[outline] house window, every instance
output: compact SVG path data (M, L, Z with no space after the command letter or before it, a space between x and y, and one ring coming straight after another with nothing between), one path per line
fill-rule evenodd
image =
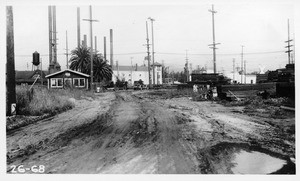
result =
M85 87L85 79L83 78L74 78L73 81L73 85L76 87Z
M51 78L51 87L56 88L64 87L63 86L63 79L61 78Z

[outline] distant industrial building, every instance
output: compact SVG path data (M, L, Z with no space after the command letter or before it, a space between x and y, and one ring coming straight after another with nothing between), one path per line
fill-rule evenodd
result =
M134 81L137 81L142 80L144 84L149 85L149 78L148 67L144 65L140 66L138 66L137 64L134 66L127 66L119 65L113 66L113 73L112 80L114 83L118 80L117 79L121 80L129 82L128 83L128 85L133 85ZM155 80L155 84L157 85L161 85L163 83L162 78L162 65L158 63L154 63ZM151 66L151 69L150 74L152 78L152 85L153 83L153 74L152 67L154 66Z

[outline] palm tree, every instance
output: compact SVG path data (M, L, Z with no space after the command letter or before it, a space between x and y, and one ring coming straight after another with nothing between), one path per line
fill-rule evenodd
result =
M90 56L90 49L84 46L74 49L71 53L72 57L69 61L71 62L70 67L70 69L82 72L83 73L90 74L91 67ZM93 69L94 79L97 83L103 80L110 80L112 76L113 72L111 66L107 64L107 63L100 54L94 54L93 59Z
M100 54L96 54L93 59L94 59L93 64L93 72L95 81L98 82L105 80L111 80L112 74L113 74L112 67L109 65L107 63Z
M70 65L70 69L82 72L83 73L90 74L90 70L89 66L90 60L90 49L84 46L81 46L71 51L71 57L69 61L71 63Z

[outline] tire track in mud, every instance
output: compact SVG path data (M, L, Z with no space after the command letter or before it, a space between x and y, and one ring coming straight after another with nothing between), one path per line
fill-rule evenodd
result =
M38 144L31 144L22 149L19 150L13 154L9 155L7 155L7 164L9 164L15 161L19 158L22 158L22 160L26 160L27 158L41 150L41 151L45 151L48 153L55 151L70 144L74 139L79 139L89 137L95 137L102 134L106 134L110 132L112 130L110 129L109 128L109 123L112 118L112 117L111 113L113 109L113 105L106 113L100 115L94 120L88 123L73 127L65 132L58 135L52 139L51 140L47 138L45 140L41 140Z

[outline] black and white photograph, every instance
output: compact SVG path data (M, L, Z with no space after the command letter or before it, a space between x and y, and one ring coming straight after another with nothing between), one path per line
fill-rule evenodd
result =
M1 48L3 85L2 130L4 175L9 178L22 174L31 178L38 174L47 176L52 174L75 175L89 174L106 175L126 175L175 175L187 174L195 176L220 176L227 175L266 176L263 180L269 180L275 175L291 175L288 179L296 179L296 99L295 78L296 46L295 41L297 25L296 12L296 0L232 0L220 1L206 0L142 1L132 0L68 1L6 0L1 6Z

